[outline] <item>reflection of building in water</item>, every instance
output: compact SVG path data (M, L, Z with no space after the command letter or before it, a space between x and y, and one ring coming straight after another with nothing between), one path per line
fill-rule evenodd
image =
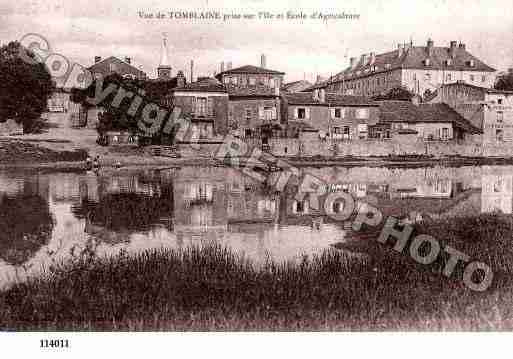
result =
M506 214L511 214L513 209L513 175L483 175L482 180L482 195L481 202L482 206L481 210L484 213L499 211Z
M396 187L391 190L390 195L391 198L405 198L409 197L432 198L450 198L453 194L453 182L449 179L427 179L426 181L419 183L414 186L408 187ZM454 187L462 188L459 185Z
M225 168L217 168L183 167L174 182L174 227L175 231L179 237L188 236L214 236L223 235L226 231L227 226L225 182L227 177Z

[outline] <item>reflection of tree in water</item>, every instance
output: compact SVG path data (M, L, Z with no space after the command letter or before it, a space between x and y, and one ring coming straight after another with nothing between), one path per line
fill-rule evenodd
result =
M173 195L171 186L162 186L161 191L159 196L152 196L144 194L130 192L110 193L100 196L99 202L90 201L86 199L82 201L82 204L73 208L73 213L80 218L85 218L93 225L100 226L113 231L121 231L125 230L134 231L142 231L150 229L154 225L159 223L161 219L168 219L172 216L173 208Z
M26 262L43 246L48 244L54 225L47 201L36 195L22 195L14 197L0 197L0 257L7 262L13 265L21 265Z

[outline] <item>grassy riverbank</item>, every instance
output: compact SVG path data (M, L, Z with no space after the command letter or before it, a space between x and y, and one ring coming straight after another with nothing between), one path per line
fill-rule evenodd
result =
M0 164L24 164L56 162L71 162L84 161L87 157L87 151L78 149L57 151L27 142L9 140L11 141L0 141Z
M82 260L53 269L40 278L14 287L0 294L0 328L7 330L261 330L381 330L404 329L431 330L484 330L513 328L513 295L511 274L513 269L513 228L511 219L506 217L482 216L453 222L424 224L415 229L421 233L429 233L476 259L483 260L492 266L495 275L493 284L486 292L474 292L465 287L461 280L461 268L449 279L440 274L440 267L417 265L408 256L386 251L375 251L372 256L357 258L337 249L331 249L319 256L307 259L298 264L283 264L269 263L261 268L223 248L217 246L179 250L154 250L132 256L122 255L112 258Z

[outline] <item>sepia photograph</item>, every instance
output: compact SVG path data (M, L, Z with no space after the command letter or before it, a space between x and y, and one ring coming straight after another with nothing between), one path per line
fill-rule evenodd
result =
M283 340L291 345L337 333L362 333L362 346L387 333L414 333L417 341L434 333L509 332L513 330L513 7L511 0L334 1L202 0L109 1L95 0L2 0L0 7L0 342L32 334L26 345L40 352L64 352L73 348L75 335L109 333L125 344L141 334L153 341L157 332L203 334L190 343L224 342L232 334L253 333L243 340L293 332L296 336Z

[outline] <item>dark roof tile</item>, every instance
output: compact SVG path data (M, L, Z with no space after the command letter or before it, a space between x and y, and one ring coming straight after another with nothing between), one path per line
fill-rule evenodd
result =
M287 103L293 105L309 105L342 106L378 106L373 101L366 97L360 96L356 96L344 95L333 93L326 93L326 101L323 103L313 98L313 92L297 92L295 93L283 93L282 96Z

